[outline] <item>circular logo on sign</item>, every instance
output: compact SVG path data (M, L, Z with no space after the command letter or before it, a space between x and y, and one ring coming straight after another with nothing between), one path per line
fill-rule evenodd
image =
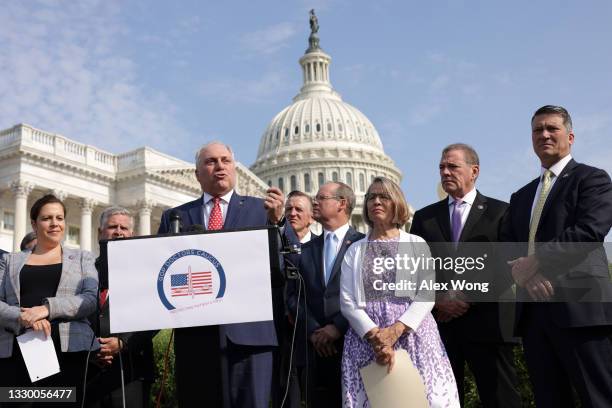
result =
M196 249L187 249L174 254L165 261L159 272L157 280L157 288L159 297L163 305L169 310L174 310L178 308L187 307L214 299L221 299L225 293L226 283L226 277L222 266L214 256L205 251Z

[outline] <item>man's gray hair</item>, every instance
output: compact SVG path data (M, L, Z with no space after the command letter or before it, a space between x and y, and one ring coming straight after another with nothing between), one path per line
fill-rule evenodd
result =
M455 143L445 147L442 152L442 158L449 152L453 150L460 150L464 152L465 162L470 165L479 165L479 157L477 153L474 148L467 144L461 143Z
M124 215L128 217L130 221L130 228L133 229L134 224L134 220L132 215L130 211L124 207L118 206L110 206L102 211L100 217L100 221L99 228L103 229L107 224L110 217L114 215Z
M195 165L197 169L202 151L209 147L209 146L217 144L220 145L224 146L230 153L233 160L235 160L233 151L230 146L220 141L216 140L210 142L208 142L201 146L197 151L195 155Z
M313 209L313 200L311 196L301 191L297 190L293 190L287 195L286 199L286 203L292 198L297 197L301 197L305 199L308 203L310 206L310 211L314 210Z
M534 118L539 115L544 114L556 114L561 116L563 120L563 123L567 131L572 131L573 126L571 117L568 111L564 108L560 106L552 105L545 105L536 110L532 117L531 122L533 122Z

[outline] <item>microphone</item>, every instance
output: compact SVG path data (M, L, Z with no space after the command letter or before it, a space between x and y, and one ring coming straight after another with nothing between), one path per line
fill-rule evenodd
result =
M170 231L172 234L176 234L180 233L180 229L181 219L180 215L177 210L172 210L170 214L169 213L170 225Z

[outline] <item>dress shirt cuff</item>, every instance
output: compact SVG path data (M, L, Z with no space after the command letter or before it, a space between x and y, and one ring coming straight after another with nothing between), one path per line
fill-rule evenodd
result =
M409 307L406 311L398 320L405 324L407 326L413 331L416 331L421 323L428 313L430 313L433 307L434 302L414 301Z

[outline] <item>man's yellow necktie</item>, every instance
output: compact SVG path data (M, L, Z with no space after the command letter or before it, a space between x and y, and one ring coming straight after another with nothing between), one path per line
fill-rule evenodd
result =
M528 245L528 255L531 255L535 253L535 239L536 233L542 212L548 195L552 184L551 182L553 173L549 170L545 170L542 180L542 185L538 199L532 215L529 232Z

